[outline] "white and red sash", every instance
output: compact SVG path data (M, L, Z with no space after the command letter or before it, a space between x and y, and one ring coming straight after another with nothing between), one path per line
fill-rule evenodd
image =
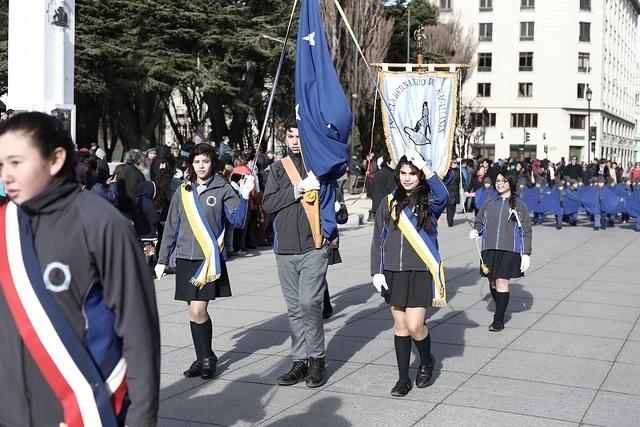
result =
M64 412L64 423L71 427L92 426L117 426L122 423L123 410L127 397L127 388L125 379L126 361L121 357L115 366L99 369L80 339L75 333L69 321L45 286L33 244L29 216L12 203L0 207L0 286L24 344L52 390L59 400ZM103 378L99 371L110 373L108 378Z

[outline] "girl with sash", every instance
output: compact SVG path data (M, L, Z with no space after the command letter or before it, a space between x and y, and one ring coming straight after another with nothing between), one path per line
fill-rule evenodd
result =
M500 331L504 329L504 316L509 300L509 281L513 278L517 278L523 276L530 264L532 237L532 230L530 214L525 203L518 199L516 178L505 170L499 173L496 178L495 186L499 196L487 201L476 217L473 230L468 234L470 239L481 239L482 259L488 269L488 273L481 270L481 275L488 278L491 293L495 306L494 320L489 327L489 331Z
M0 127L0 158L1 174L10 202L0 208L0 330L0 375L4 391L0 400L0 426L19 426L155 426L157 420L160 359L160 340L154 285L137 239L129 222L110 203L91 191L80 191L75 180L75 145L60 120L42 113L31 112L15 115Z
M249 196L254 187L254 179L250 174L240 181L240 199L226 179L215 173L217 158L215 150L211 145L202 143L195 146L189 157L187 179L174 194L170 204L155 272L158 278L162 277L174 250L176 260L175 299L187 302L191 333L197 358L183 374L187 377L211 378L215 375L217 358L212 349L213 326L207 310L209 301L219 297L230 297L231 291L225 261L228 257L224 245L225 230L224 225L226 220L238 229L244 228Z
M413 383L409 376L409 368L412 339L420 356L420 363L415 381L417 388L426 387L431 379L435 360L431 352L431 338L425 323L429 306L446 306L446 297L443 266L438 249L437 222L448 203L449 193L445 185L415 150L409 150L399 161L395 169L396 191L382 201L376 212L375 223L371 249L371 271L374 285L390 306L394 321L394 342L399 374L399 379L391 391L392 396L403 397L410 391Z

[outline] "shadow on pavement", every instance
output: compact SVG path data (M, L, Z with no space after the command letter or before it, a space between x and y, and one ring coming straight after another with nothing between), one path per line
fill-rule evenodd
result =
M342 405L341 399L333 397L325 397L312 403L308 410L303 414L291 415L271 423L264 424L273 427L295 427L304 426L311 427L315 426L324 427L344 427L351 426L351 422L336 413Z

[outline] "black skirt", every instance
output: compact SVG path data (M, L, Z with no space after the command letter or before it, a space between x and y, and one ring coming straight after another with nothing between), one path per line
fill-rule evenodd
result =
M396 272L384 270L384 273L387 285L389 289L385 299L389 305L400 307L430 307L432 304L433 293L432 292L432 274L428 271L410 271Z
M519 253L509 251L497 250L484 250L482 253L482 259L489 269L489 274L484 274L481 267L480 272L483 277L506 279L517 278L525 275L520 271L521 257Z
M231 291L226 264L222 262L222 275L218 280L208 283L201 289L189 282L201 264L202 260L196 260L176 259L176 279L175 300L186 301L206 301L213 300L219 297L227 297L231 296Z

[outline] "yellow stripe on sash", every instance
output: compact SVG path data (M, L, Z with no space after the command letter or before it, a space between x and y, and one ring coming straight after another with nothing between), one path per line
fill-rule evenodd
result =
M442 261L438 262L410 220L404 212L401 212L400 217L397 223L398 227L403 235L411 245L431 273L433 280L432 284L434 293L432 300L432 306L437 307L445 307L447 304L446 286L445 282L444 265ZM388 198L389 202L389 210L391 217L395 222L396 218L395 209L392 208L391 203L393 196L389 194Z
M224 238L224 231L215 242L215 237L210 234L204 222L206 219L201 218L194 197L198 197L197 193L193 193L186 190L186 186L182 185L180 189L181 193L181 201L191 229L195 238L203 253L205 258L202 264L190 281L193 284L201 288L208 283L217 280L221 274L221 264L219 255L223 248ZM212 251L218 250L217 255Z

